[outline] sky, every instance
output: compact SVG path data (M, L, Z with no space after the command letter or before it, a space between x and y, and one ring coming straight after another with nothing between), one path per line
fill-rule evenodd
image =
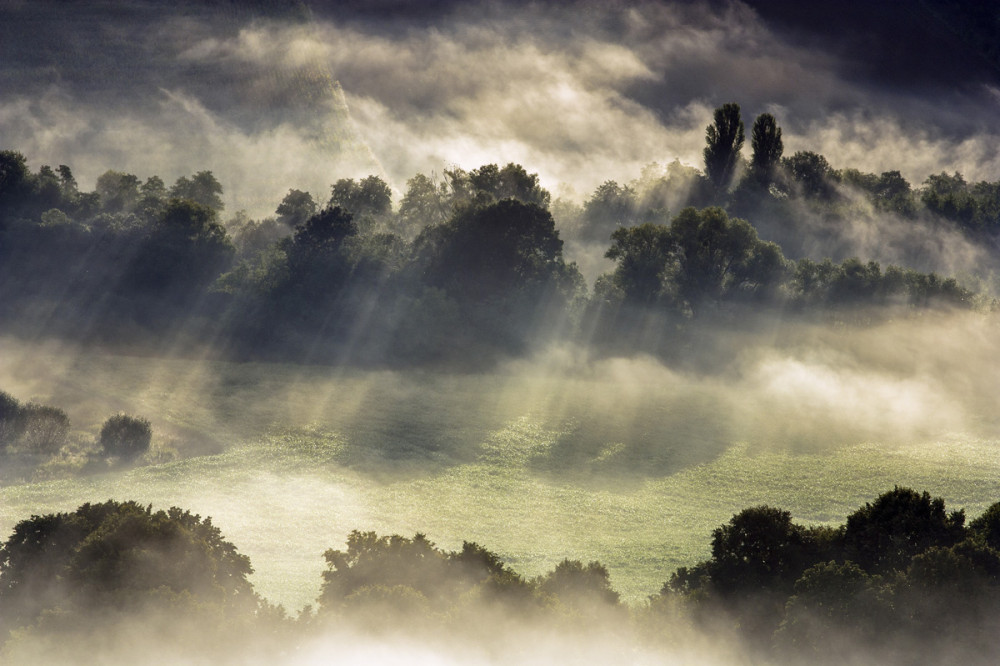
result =
M739 102L747 126L758 113L772 112L783 128L786 154L808 149L825 155L833 166L876 172L899 170L917 186L931 173L961 171L969 180L1000 179L1000 41L1000 12L966 0L953 2L801 3L784 0L677 2L485 2L377 0L330 3L280 1L225 4L147 0L129 3L7 0L0 9L0 147L24 152L31 166L69 164L85 190L108 168L172 180L207 168L226 188L227 215L244 208L253 216L268 215L290 188L308 190L322 202L336 179L378 173L391 184L398 200L413 174L519 161L555 195L583 200L604 180L630 181L652 161L700 166L705 130L717 105Z

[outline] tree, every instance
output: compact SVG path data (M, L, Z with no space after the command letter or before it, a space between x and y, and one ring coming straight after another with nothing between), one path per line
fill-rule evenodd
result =
M845 540L848 556L868 572L875 573L905 570L914 556L934 546L949 547L964 538L964 511L946 512L944 499L932 498L926 491L921 494L911 489L898 486L848 516L845 531Z
M803 194L808 197L827 199L832 196L834 190L830 184L829 180L832 170L825 157L816 153L807 151L798 151L791 157L782 159L782 164L801 188Z
M55 453L62 447L66 440L70 426L70 420L64 411L52 406L29 403L22 408L21 413L24 428L21 440L21 447L30 453L48 455Z
M775 635L776 643L783 648L797 653L800 658L824 655L840 655L843 651L867 646L878 641L893 620L891 596L884 590L881 577L869 575L852 561L841 563L830 561L816 564L806 570L794 584L794 595L788 599L783 620Z
M782 592L787 595L805 567L803 529L792 523L790 512L764 505L745 509L732 517L728 523L715 529L712 535L712 558L709 565L712 588L724 596L773 592Z
M339 249L345 239L357 233L357 228L353 220L353 215L348 211L339 207L329 207L311 216L303 223L296 227L293 238L293 252L299 255L313 254L319 252L327 253Z
M136 211L148 221L152 221L158 218L162 214L167 201L167 191L164 181L158 176L149 176L139 189L140 197Z
M277 208L275 212L278 216L278 221L293 228L302 223L317 212L317 205L310 193L291 188Z
M563 559L552 571L540 578L538 585L541 592L552 595L569 608L577 610L590 610L596 607L613 607L619 603L619 593L611 588L608 569L599 562L593 561L584 565L580 560Z
M587 238L597 240L606 240L611 233L620 228L632 226L637 223L638 204L635 190L628 186L620 186L614 181L604 181L585 203L583 217L584 227L583 232Z
M376 175L370 175L357 182L353 179L340 179L331 186L331 197L328 204L330 208L338 207L349 213L356 218L382 216L391 212L391 190L386 182Z
M100 196L102 210L109 213L128 213L134 210L139 200L139 191L140 181L136 175L110 170L98 177L95 190Z
M205 170L196 173L190 178L181 176L170 189L169 196L173 198L191 201L218 213L225 207L221 197L223 190L222 186L211 171Z
M693 208L686 208L675 217L670 226L676 249L672 278L677 293L695 313L701 304L743 293L765 293L780 281L784 273L784 259L776 245L760 241L753 226L739 218L730 218L722 208L713 207L698 211Z
M119 413L108 418L102 426L98 440L106 456L116 456L124 460L132 460L149 450L152 434L151 423L145 418L131 416L123 413Z
M551 194L540 186L537 174L530 174L519 164L509 163L502 168L495 164L484 165L470 172L459 169L445 171L451 189L453 206L457 207L486 205L507 199L514 199L522 203L536 205L542 208L548 208L551 200Z
M563 277L567 269L562 257L562 243L550 213L537 205L523 203L515 199L506 199L482 208L467 209L458 213L445 224L425 230L417 240L418 252L424 256L425 278L429 284L442 288L461 302L482 304L492 301L503 301L546 288Z
M750 177L755 185L761 188L766 189L772 181L776 170L780 164L783 151L782 135L781 130L772 114L766 113L758 116L755 120L752 128L751 141L753 152L750 169Z
M0 391L0 454L20 438L24 431L25 426L22 407L19 401L10 394L4 391Z
M724 192L729 186L733 178L745 137L743 124L740 115L740 106L735 103L727 103L715 110L713 124L706 127L706 139L707 145L704 151L704 156L706 175L718 193Z
M970 522L969 526L969 530L980 538L990 547L996 550L1000 550L1000 501L989 506L982 515Z
M25 156L20 152L9 150L1 150L0 155L0 208L12 208L21 202L29 192L31 176Z
M443 183L437 184L429 177L418 173L407 181L407 189L400 203L399 212L400 233L406 237L411 238L415 236L424 228L445 222L450 214L447 186Z
M674 247L674 239L668 226L648 223L637 226L619 228L611 234L612 244L604 256L613 260L618 264L612 276L615 285L620 288L628 301L640 304L648 305L668 295L668 268L670 264Z
M0 547L0 633L33 624L46 610L85 618L104 612L125 610L136 611L148 606L190 600L194 609L229 616L251 616L261 605L247 578L253 571L249 560L224 538L210 520L175 507L155 512L134 502L109 502L83 505L73 512L34 516L17 524L9 538Z
M175 198L169 201L140 245L127 274L124 286L145 295L152 294L182 296L212 281L227 268L233 257L235 251L224 227L218 223L215 211L192 200Z
M448 580L446 555L422 534L417 534L411 539L396 535L379 537L375 532L361 532L354 529L348 537L346 551L329 549L324 554L328 569L322 573L323 581L319 600L320 610L334 610L346 599L360 590L376 586L387 588L406 586L431 599L437 598L443 591Z

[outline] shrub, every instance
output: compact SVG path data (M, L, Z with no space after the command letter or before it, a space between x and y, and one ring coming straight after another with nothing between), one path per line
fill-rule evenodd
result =
M19 401L7 392L0 391L0 452L4 451L6 447L17 441L23 433L24 427L23 411Z
M133 459L144 453L149 449L152 434L151 423L146 419L119 413L110 417L104 422L99 435L99 442L106 456L117 456L127 460Z
M52 406L29 403L22 408L21 413L23 432L21 440L21 445L24 450L30 453L43 454L52 454L58 452L66 441L70 426L70 420L64 411Z

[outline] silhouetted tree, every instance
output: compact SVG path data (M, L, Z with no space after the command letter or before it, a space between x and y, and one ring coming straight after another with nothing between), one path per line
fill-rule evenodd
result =
M124 460L131 460L145 453L149 448L152 435L151 423L145 418L119 413L108 418L102 426L98 440L106 456L117 456Z
M24 428L21 439L21 448L30 453L46 455L52 454L58 451L66 441L70 426L70 420L64 411L56 407L31 403L21 408L21 417Z
M95 191L99 194L102 210L111 213L128 213L134 210L139 200L139 191L140 181L135 175L112 170L104 172L97 180Z
M612 276L615 285L621 290L628 301L648 305L670 295L669 273L674 247L674 239L668 226L647 223L637 226L617 229L611 236L612 244L604 256L615 261L618 265Z
M825 157L816 153L807 151L799 151L790 157L782 159L782 165L800 187L804 196L826 199L831 197L834 191L829 181L832 170Z
M238 551L210 521L177 508L155 512L136 503L110 501L99 504L84 504L73 512L42 515L19 522L8 539L0 547L0 636L13 629L30 625L45 611L85 617L104 612L125 609L136 610L158 604L168 607L171 603L193 600L193 608L224 616L252 617L261 604L246 577L253 572L249 559Z
M614 181L604 181L584 204L583 223L582 231L585 238L596 240L606 240L616 229L632 226L638 222L636 193L630 186L620 186Z
M845 531L845 541L848 557L870 572L876 573L905 570L914 556L933 546L949 547L964 538L964 511L946 512L944 499L932 498L927 492L919 493L909 488L896 487L848 516Z
M619 603L619 594L611 588L609 574L605 566L595 560L584 565L580 560L563 559L553 570L539 579L538 586L541 592L555 596L568 607L579 610L587 610L596 605L615 606Z
M400 203L399 210L399 228L402 235L410 238L414 237L424 228L445 222L451 213L451 205L447 186L443 183L436 184L432 179L424 174L418 174L407 181L407 189Z
M387 183L378 176L370 175L357 182L353 179L340 179L331 186L331 197L328 205L331 209L338 207L349 213L356 218L367 216L380 216L388 214L391 210L391 191Z
M170 198L188 200L212 210L217 213L223 210L224 206L222 199L223 189L221 184L211 171L206 170L198 172L191 177L180 177L170 189L169 194Z
M774 178L775 172L780 165L783 152L783 146L781 130L772 114L766 113L758 116L754 122L751 135L751 144L753 151L751 160L749 177L755 186L766 189Z
M7 448L19 439L25 430L22 407L19 401L12 395L4 391L0 391L0 453L4 452Z
M317 212L317 205L310 193L291 188L277 208L275 212L278 216L278 221L293 228L304 222Z
M724 192L729 186L733 178L745 137L743 123L741 119L739 105L735 103L727 103L715 110L713 123L706 128L706 139L707 145L704 151L704 158L706 175L718 193Z

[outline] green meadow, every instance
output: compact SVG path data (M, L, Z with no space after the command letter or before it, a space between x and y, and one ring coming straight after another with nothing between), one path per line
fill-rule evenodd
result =
M482 374L370 371L87 353L0 340L0 387L22 398L61 406L71 416L79 446L84 448L108 415L119 410L144 415L154 423L154 449L146 465L78 473L71 453L23 478L8 479L0 491L0 530L6 535L20 518L111 498L187 508L211 519L255 564L254 582L261 594L293 611L316 600L326 548L341 548L352 529L409 535L420 531L444 548L456 548L469 539L500 553L517 570L532 576L550 569L563 558L600 561L609 568L614 586L633 604L658 591L673 570L708 556L711 531L743 507L766 503L790 510L797 522L836 525L861 504L897 484L927 490L973 517L1000 498L1000 464L993 439L962 431L888 443L863 439L855 427L828 441L799 427L777 444L761 435L786 430L761 425L789 414L752 419L722 383L678 375L649 362L648 371L567 373L525 364Z

